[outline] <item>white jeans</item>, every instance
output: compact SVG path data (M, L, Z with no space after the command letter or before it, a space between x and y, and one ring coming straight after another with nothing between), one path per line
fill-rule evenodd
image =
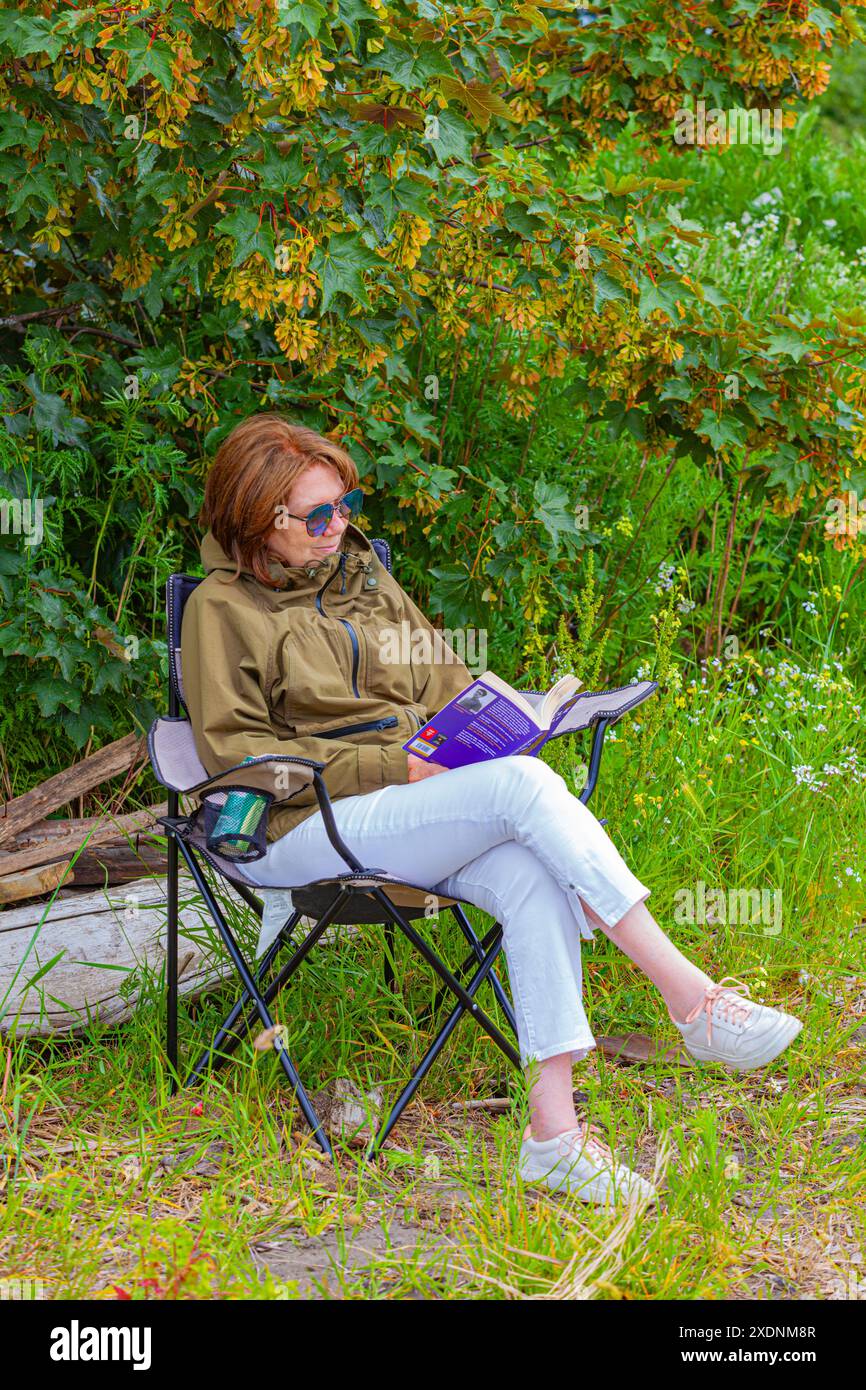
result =
M573 1060L581 1060L595 1045L582 1003L580 937L593 938L581 901L589 905L606 925L613 926L650 892L633 874L592 812L570 793L563 778L536 757L516 755L461 767L409 784L395 784L367 794L338 799L332 806L340 835L366 869L385 869L436 893L474 904L503 925L503 950L507 962L522 1064L571 1051ZM348 867L331 845L319 811L270 845L264 858L247 865L248 874L266 887L288 889L346 871ZM265 893L265 911L257 955L263 953L293 910L289 893Z

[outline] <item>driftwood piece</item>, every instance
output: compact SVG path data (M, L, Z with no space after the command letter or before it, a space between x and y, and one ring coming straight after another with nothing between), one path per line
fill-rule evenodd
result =
M479 1110L494 1113L504 1113L516 1108L517 1102L513 1097L486 1097L472 1099L465 1101L461 1100L453 1101L451 1108L455 1110L468 1111ZM573 1093L573 1104L578 1105L588 1103L589 1097L587 1092L575 1089Z
M74 858L55 860L0 877L0 907L22 902L54 892L58 887L63 891L90 886L115 886L140 878L147 870L160 878L167 872L167 855L161 848L144 843L133 849L124 841L79 851Z
M139 833L156 833L164 836L164 828L155 824L156 815L167 815L167 802L157 805L121 815L79 818L73 821L41 822L39 829L33 826L16 836L14 847L0 853L0 886L3 877L33 866L70 858L86 840L88 851L99 845L110 843L127 844L122 835L129 833L137 846Z
M70 881L68 859L52 863L28 868L0 879L0 906L52 892L65 880Z
M16 834L13 843L16 850L38 844L44 844L49 841L80 830L84 832L99 825L104 820L104 816L90 816L86 817L69 817L40 819Z
M625 1035L604 1036L597 1039L597 1048L612 1060L641 1063L658 1063L690 1067L695 1064L680 1042L671 1043L639 1033L630 1033Z
M0 845L8 844L19 833L34 822L105 781L127 771L147 758L146 735L130 734L93 753L20 796L4 804L0 810Z
M163 848L142 842L135 848L131 848L125 841L99 846L92 850L88 847L79 854L72 863L70 878L76 887L93 886L115 886L127 883L150 873L159 878L164 878L167 871L167 854Z
M83 1031L90 1016L113 1025L130 1017L140 999L160 1001L164 977L167 894L166 879L140 878L121 887L88 892L73 891L50 904L36 903L0 912L0 1032L43 1034ZM230 961L190 874L179 876L179 989L193 997L235 976ZM230 884L221 880L218 894L225 912L231 903L258 934L258 925L245 902ZM364 926L333 924L322 933L319 944L324 946L363 931ZM299 940L314 924L309 917L301 917L295 939Z
M82 1031L91 1016L112 1024L130 1017L143 993L157 998L164 971L167 904L165 881L141 878L119 888L72 894L47 905L38 903L0 913L0 1032L41 1034ZM230 971L229 959L221 953L215 931L190 875L181 875L179 899L179 988L183 993L197 994L220 983ZM229 885L222 886L226 894L246 913L249 909Z

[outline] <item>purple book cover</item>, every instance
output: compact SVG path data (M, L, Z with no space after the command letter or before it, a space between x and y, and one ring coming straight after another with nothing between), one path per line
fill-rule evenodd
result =
M481 761L532 751L536 755L573 701L569 700L558 710L549 730L543 730L509 699L482 679L478 679L445 707L415 735L401 746L406 751L451 769Z

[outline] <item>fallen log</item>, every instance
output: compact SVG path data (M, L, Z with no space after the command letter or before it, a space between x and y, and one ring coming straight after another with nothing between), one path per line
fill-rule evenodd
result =
M6 845L28 826L105 781L129 770L147 759L146 735L131 734L117 740L51 777L26 793L0 806L0 845Z
M62 883L69 880L69 860L62 860L54 863L28 868L0 879L0 906L52 892Z
M56 1032L81 1033L92 1018L111 1025L128 1019L142 1000L160 1007L164 976L167 908L166 879L140 878L119 887L58 895L53 904L35 903L0 913L0 1033L49 1035ZM182 873L179 879L179 991L195 997L236 975L190 874ZM222 880L217 894L227 915L231 904L250 926L253 940L258 938L258 921L232 886ZM322 945L365 931L363 926L333 924L321 934ZM311 918L300 918L299 936L313 925Z
M87 817L69 817L41 819L16 834L13 842L15 849L24 848L37 844L42 844L79 830L86 833L89 828L97 828L104 820L104 816L89 816Z
M116 886L141 877L148 870L162 878L167 871L167 855L161 848L145 844L132 848L124 842L96 847L94 851L80 850L73 859L63 859L24 869L16 873L0 877L0 903L3 907L47 894L59 887L65 892L90 885Z
M95 1017L105 1024L129 1019L141 997L157 998L164 973L167 905L165 881L141 877L119 888L71 894L47 904L37 903L0 913L0 1032L22 1034L78 1033ZM181 875L179 897L179 991L195 996L219 984L232 969L190 875ZM222 889L246 914L250 909L228 884Z
M131 848L125 841L99 846L91 850L89 846L80 852L71 864L71 871L67 884L71 881L76 888L87 886L117 886L140 878L149 872L157 877L164 879L167 871L167 855L165 849L142 841L136 848Z
M0 878L33 866L71 857L86 841L88 850L102 844L127 842L121 838L124 832L129 832L137 846L139 833L154 833L165 836L164 828L156 824L156 816L167 814L167 802L121 815L80 818L73 821L43 822L38 832L34 826L15 837L15 847L0 853Z

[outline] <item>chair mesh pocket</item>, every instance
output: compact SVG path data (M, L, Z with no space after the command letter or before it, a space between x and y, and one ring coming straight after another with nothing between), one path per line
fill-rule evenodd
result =
M263 858L267 848L266 836L269 806L275 799L275 794L238 786L214 791L202 796L206 845L211 852L238 862L248 862Z

